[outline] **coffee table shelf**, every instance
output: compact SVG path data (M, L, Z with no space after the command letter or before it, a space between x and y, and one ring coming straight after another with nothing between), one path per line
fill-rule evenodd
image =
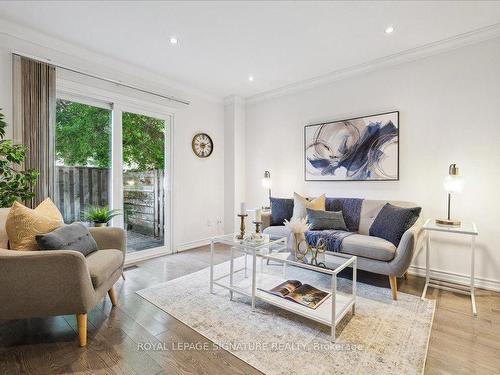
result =
M215 285L229 290L229 298L233 299L233 293L237 293L251 298L252 310L255 309L255 301L260 300L293 313L326 325L331 328L331 340L335 342L335 332L336 326L349 311L355 313L356 297L356 266L357 260L356 256L333 253L325 255L321 263L315 264L306 263L294 259L286 248L286 238L274 239L266 238L263 243L257 244L236 239L232 234L219 237L213 237L211 245L210 293L212 293ZM331 294L324 302L315 309L307 307L287 299L272 295L259 289L264 289L268 290L287 280L286 275L287 266L293 266L331 276L331 289L319 288ZM215 243L223 243L231 245L230 272L214 279L213 251ZM348 267L352 269L353 279L351 295L337 290L337 274ZM281 263L283 268L283 276L278 276L263 272L264 260L270 260ZM243 254L245 258L244 268L235 269L234 264L235 253ZM252 259L251 277L247 277L247 256ZM260 258L261 273L257 273L257 258ZM235 276L241 273L242 278L235 281Z
M320 323L330 326L332 320L331 310L332 312L332 299L330 295L324 302L315 309L312 309L289 300L265 292L258 289L270 289L281 283L288 279L269 274L261 273L257 277L257 283L256 298L270 304ZM251 297L251 293L252 287L250 278L246 278L233 284L232 289L229 284L229 276L226 275L214 282L217 285L227 289L231 289L236 293ZM337 291L336 296L336 311L342 312L337 315L335 324L337 324L352 307L355 302L352 295ZM326 292L331 292L326 288L317 288Z

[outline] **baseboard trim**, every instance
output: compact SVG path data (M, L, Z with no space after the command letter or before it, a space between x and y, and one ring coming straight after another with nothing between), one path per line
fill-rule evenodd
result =
M430 272L431 277L440 280L444 280L462 284L469 285L470 281L469 275L446 271L441 270L431 269ZM478 288L484 289L497 292L500 292L500 281L478 277L475 277L475 286ZM409 274L418 276L425 277L426 271L425 267L415 266L409 266Z
M167 252L165 247L162 247L154 249L143 250L134 254L131 258L130 256L126 257L124 264L124 268L130 266L155 258L165 256L171 254L170 252Z
M179 244L175 246L175 253L184 251L203 246L209 245L211 241L211 238L203 238L205 239L201 239L183 243Z

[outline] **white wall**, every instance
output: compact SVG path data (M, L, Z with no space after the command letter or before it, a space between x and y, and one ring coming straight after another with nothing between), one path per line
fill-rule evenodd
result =
M500 160L500 38L411 62L282 96L248 103L246 110L246 147L247 199L250 205L258 206L266 202L266 192L261 188L260 181L264 171L269 170L273 178L273 196L290 197L294 191L311 196L325 193L329 196L410 200L422 205L425 218L445 215L446 197L441 185L450 163L457 163L466 181L464 191L453 199L452 208L453 216L466 220L474 220L479 228L477 272L481 286L500 288L500 234L498 223L500 212L500 174L498 170ZM394 110L400 110L400 182L304 182L303 128L306 124L379 113ZM436 236L438 240L432 259L434 269L461 274L468 273L469 255L465 243L456 238L452 241L443 236ZM423 254L413 262L417 266L424 266Z
M232 233L239 230L239 219L237 216L240 210L240 203L245 201L246 190L245 157L245 104L242 98L235 96L226 98L224 109L224 123L225 153L225 158L224 162L225 168L225 218L226 218L224 227L225 233Z
M224 201L224 164L223 103L220 99L197 94L190 91L172 90L158 79L154 85L149 86L146 78L141 82L140 87L163 93L171 93L191 101L189 106L177 105L174 109L174 127L173 131L174 161L173 217L174 227L173 240L175 249L182 250L205 242L210 236L223 233ZM78 63L78 58L59 54L49 48L45 49L37 45L32 46L24 41L17 43L16 39L2 37L0 41L0 105L9 124L12 124L12 75L11 52L20 50L25 53L42 54L44 58L52 57L56 61L64 56L65 64ZM191 149L192 136L201 131L208 133L214 141L214 150L211 158L201 159L195 156ZM85 70L100 75L106 75L106 68L99 64L86 61ZM119 78L126 83L137 81L137 76L129 77L123 73ZM11 126L7 134L11 137ZM136 70L137 74L141 74L140 70Z

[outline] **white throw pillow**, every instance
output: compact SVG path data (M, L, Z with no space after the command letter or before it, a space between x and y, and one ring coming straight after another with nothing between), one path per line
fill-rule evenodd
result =
M326 201L325 194L310 201L298 194L294 192L294 198L293 219L301 219L307 217L307 208L317 210L325 211L325 199Z

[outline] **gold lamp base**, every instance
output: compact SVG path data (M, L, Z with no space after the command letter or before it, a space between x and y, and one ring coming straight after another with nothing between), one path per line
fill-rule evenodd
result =
M459 226L461 225L461 221L457 220L455 220L439 218L435 220L436 224L440 225L449 226Z

